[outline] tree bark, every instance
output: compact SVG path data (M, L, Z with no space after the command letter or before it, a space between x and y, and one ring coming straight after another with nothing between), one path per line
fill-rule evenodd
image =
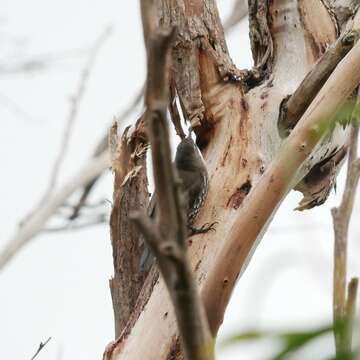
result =
M319 0L275 1L259 0L249 1L250 35L255 68L248 70L237 70L229 56L215 2L211 0L158 0L158 16L161 26L177 26L178 36L173 46L171 77L185 115L195 128L198 144L206 161L210 182L209 193L204 207L197 218L196 225L218 221L217 230L188 240L190 261L198 282L212 332L216 336L232 291L239 277L243 273L274 214L286 194L312 171L317 181L303 181L298 188L310 199L311 206L318 204L314 188L320 186L325 200L341 163L339 152L345 153L347 130L334 124L334 130L324 136L318 133L309 140L317 120L331 119L338 105L348 98L360 80L356 75L350 80L347 70L350 63L354 65L353 72L359 72L359 42L338 66L340 70L332 74L308 108L304 108L298 124L288 138L281 138L279 131L279 113L282 102L297 89L306 75L339 35L339 26L335 8ZM150 274L146 282L155 284L151 291L141 294L135 309L122 334L105 352L105 359L182 359L174 313L162 279L157 280ZM322 167L315 167L319 164L330 164L332 171L322 173ZM342 79L341 69L348 75ZM334 163L335 154L339 159Z

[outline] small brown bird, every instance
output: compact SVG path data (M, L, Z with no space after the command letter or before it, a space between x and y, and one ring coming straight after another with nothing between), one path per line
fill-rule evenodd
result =
M214 230L215 223L209 224L204 224L201 228L197 229L192 226L197 216L205 201L208 191L208 175L205 163L195 143L192 139L189 132L189 135L180 142L177 148L175 159L175 164L178 175L181 181L181 188L183 196L185 197L184 202L186 208L187 220L187 226L189 230L189 236L208 232L210 230ZM148 271L154 261L154 257L146 243L140 262L140 267L141 271ZM155 202L155 196L153 195L148 208L148 215L154 218L156 209Z

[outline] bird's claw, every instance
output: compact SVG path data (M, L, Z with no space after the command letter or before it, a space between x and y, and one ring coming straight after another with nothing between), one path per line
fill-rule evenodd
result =
M189 228L190 232L190 236L196 235L198 234L202 234L206 233L210 231L216 231L215 229L215 225L219 223L218 222L214 222L212 223L207 223L203 224L200 228L195 228L190 226Z

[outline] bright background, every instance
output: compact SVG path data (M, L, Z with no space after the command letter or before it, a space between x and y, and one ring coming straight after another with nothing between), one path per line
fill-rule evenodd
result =
M47 187L51 167L59 149L66 117L70 107L70 96L74 94L78 85L80 74L88 59L89 49L108 26L112 26L113 32L100 51L89 81L73 131L67 159L62 169L60 180L68 179L90 157L95 145L111 121L133 98L142 84L145 76L144 55L138 1L65 0L61 1L35 0L31 1L3 0L0 15L0 162L1 166L0 195L0 248L4 246L18 225L39 199ZM52 340L38 356L38 360L100 359L105 346L113 337L113 317L108 281L112 274L112 259L108 226L103 225L82 230L40 235L20 252L0 275L0 359L30 359L40 343L52 335ZM235 291L227 311L220 338L249 329L308 329L331 321L332 263L333 240L330 208L339 203L344 177L343 171L338 182L338 196L333 193L325 206L301 213L292 211L302 196L293 192L281 207ZM231 33L228 39L231 55L239 68L251 67L251 57L247 31L247 21L243 20ZM264 340L264 342L219 350L218 359L266 360L277 345ZM351 276L360 274L359 245L359 204L358 200L350 230L349 272ZM319 359L333 350L332 337L311 346L295 359ZM94 201L105 198L111 199L112 177L110 173L101 182L92 197ZM47 60L47 67L24 71L18 68L18 64L39 58ZM232 1L219 0L221 14L225 18L232 6ZM137 113L127 120L134 121Z

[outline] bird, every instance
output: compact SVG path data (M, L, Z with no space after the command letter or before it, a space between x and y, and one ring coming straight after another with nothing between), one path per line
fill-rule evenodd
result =
M205 224L198 229L192 226L207 197L209 185L208 174L205 162L199 150L191 136L191 128L188 136L182 139L177 147L174 164L179 178L181 182L180 189L183 197L187 220L188 236L205 233L213 229L216 222L209 224ZM142 255L140 259L140 271L148 272L155 259L155 258L147 244L145 243ZM155 218L156 208L156 189L149 204L147 213L151 218Z

